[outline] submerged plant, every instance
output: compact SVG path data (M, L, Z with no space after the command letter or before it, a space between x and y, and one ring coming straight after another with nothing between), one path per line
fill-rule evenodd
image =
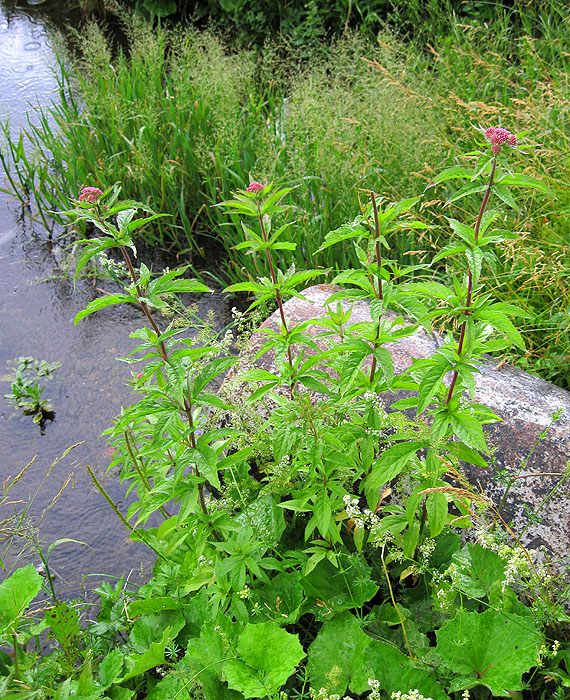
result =
M11 392L3 396L12 405L22 410L24 415L32 415L34 423L39 423L43 431L47 420L53 420L55 413L49 399L41 398L45 388L41 383L53 378L53 374L62 364L58 362L51 363L31 357L21 357L13 362L18 363L15 369L15 377L11 384Z

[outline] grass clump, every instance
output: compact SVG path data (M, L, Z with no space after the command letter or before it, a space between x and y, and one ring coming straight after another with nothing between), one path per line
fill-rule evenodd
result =
M216 34L188 29L156 29L136 19L125 22L130 51L114 54L102 30L92 24L79 42L83 59L61 73L60 101L40 113L40 125L26 129L31 148L8 140L11 162L3 156L11 188L25 203L32 198L47 227L52 225L47 210L57 210L85 184L95 182L104 189L120 180L125 196L160 207L168 216L144 232L150 243L190 252L196 260L219 244L223 250L222 277L238 280L244 269L251 279L267 272L263 257L235 249L235 219L214 206L253 179L292 185L290 220L298 220L296 251L285 254L290 264L341 269L356 262L351 249L319 250L326 234L354 215L371 190L390 198L404 197L427 186L442 165L469 164L476 145L474 126L498 126L507 122L516 133L525 135L525 175L540 178L557 198L556 207L543 192L522 192L515 207L503 206L518 239L502 251L485 281L505 301L520 301L531 315L523 330L530 343L526 354L506 353L510 359L568 387L568 268L564 253L569 240L565 223L570 204L568 180L568 20L557 1L537 6L527 2L516 10L497 5L490 14L469 5L460 21L448 11L444 32L428 21L407 41L385 28L372 41L366 32L345 32L330 43L299 46L291 39L275 38L256 49L231 50ZM477 215L464 200L442 207L455 191L453 182L429 192L420 215L433 221L430 231L396 234L392 253L400 263L420 259L450 239L446 216ZM421 9L408 7L406 17Z

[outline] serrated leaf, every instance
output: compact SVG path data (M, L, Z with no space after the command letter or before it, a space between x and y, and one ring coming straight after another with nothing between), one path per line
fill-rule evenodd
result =
M93 301L84 309L77 314L74 321L75 326L81 319L103 308L118 304L132 302L132 303L136 302L135 297L125 294L116 294L114 295L110 295L98 298Z
M230 687L243 693L245 698L261 698L274 695L293 673L305 654L297 636L289 633L270 620L264 623L246 625L238 640L237 649L239 658L227 661L224 667L224 675Z
M472 170L463 167L455 166L446 169L440 173L433 179L433 183L436 184L453 179L462 178L470 178L472 174Z
M451 425L454 432L459 438L463 442L477 450L486 454L488 453L488 448L486 444L481 424L470 414L462 412L457 412L451 415Z
M518 174L513 175L505 175L501 177L497 184L508 186L512 186L527 187L536 189L552 196L551 190L541 181L535 178L529 176Z
M426 507L431 538L437 537L442 531L447 521L448 509L448 505L447 500L444 494L439 492L432 492L427 494Z
M505 574L506 562L497 554L477 544L473 545L469 543L460 551L453 554L453 561L457 567L457 584L461 591L472 598L481 599L489 595L494 585L501 585Z
M369 645L355 653L350 663L351 679L349 686L352 692L361 694L369 691L368 678L377 679L380 685L380 689L386 691L389 697L394 693L416 689L425 697L434 700L449 700L449 696L445 693L439 684L425 668L418 668L411 659L403 654L393 645L382 641L372 640Z
M99 682L104 689L108 688L120 675L123 667L123 652L119 649L114 649L106 655L99 665Z
M417 414L421 415L432 401L439 389L444 376L453 368L447 359L441 356L441 361L429 368L423 377L418 390L418 395Z
M352 613L344 612L324 622L317 636L309 647L307 668L310 682L312 688L326 688L328 696L333 693L342 696L346 691L350 678L350 664L355 653L364 653L367 646L371 643L371 639L362 631L360 623Z
M41 590L43 579L32 564L31 564L17 570L0 584L0 629L4 631L8 630Z
M544 638L537 630L531 617L523 617L498 610L490 609L482 613L468 612L460 608L454 618L436 632L437 640L436 652L447 668L460 677L453 680L451 690L458 690L472 687L476 684L484 685L497 697L512 697L512 692L523 689L522 675L536 665L538 649Z
M378 489L401 473L406 466L413 455L419 450L425 447L425 443L418 441L409 441L396 444L388 448L375 462L370 473L365 481L365 487L367 491L370 489Z

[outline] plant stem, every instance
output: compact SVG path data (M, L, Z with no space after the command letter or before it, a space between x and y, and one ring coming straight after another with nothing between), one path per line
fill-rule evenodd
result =
M381 262L380 233L380 228L377 204L376 202L375 193L371 190L370 195L372 204L374 220L374 233L375 243L376 261L378 268L378 289L376 293L378 300L383 301L383 296L382 281L380 276ZM380 319L379 319L376 330L376 338L373 347L373 353L371 370L369 379L371 384L374 379L377 363L375 352L378 347L378 341L380 329Z
M123 244L120 248L127 266L137 293L137 301L147 318L158 338L160 337L160 330L147 304L143 301L143 297L134 267L127 249ZM195 431L192 416L191 400L184 398L184 411L187 417L190 429L191 446L194 450L196 446L194 433ZM203 484L198 484L198 491L200 507L204 514L208 516L208 510L205 501ZM169 362L168 356L164 342L160 340L159 345L159 350L165 363ZM196 476L200 477L199 469L195 465L195 472Z
M488 185L484 195L474 229L474 246L477 242L482 218L488 203L492 189L496 166L496 156L493 159L491 172ZM473 285L473 278L471 269L469 269L468 276L468 282L466 303L463 313L466 317L470 315L470 310ZM457 353L461 358L465 335L467 322L467 318L463 323L461 327ZM455 386L458 376L458 371L454 370L447 397L446 404L449 404L452 397Z
M280 291L277 287L277 279L270 251L266 248L266 256L272 281L275 288L275 295L279 310L282 324L285 335L288 336L288 330L284 310L282 297ZM265 243L269 241L268 240L260 208L260 201L257 202L258 216L260 224L262 236ZM291 349L288 345L287 350L288 358L291 369L293 372L293 363ZM293 399L293 383L290 384L290 398Z
M143 311L156 334L159 338L161 333L159 328L154 319L147 304L143 300L143 296L139 285L137 276L129 254L125 246L121 244L120 248L128 268L137 293L137 301ZM164 361L168 363L168 357L164 343L160 340L159 349Z

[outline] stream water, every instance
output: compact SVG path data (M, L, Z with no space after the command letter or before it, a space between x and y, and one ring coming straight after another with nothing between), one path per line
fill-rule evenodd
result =
M60 267L62 252L42 228L21 215L19 202L0 192L0 395L10 391L10 361L23 355L62 363L43 393L52 400L56 419L47 423L42 435L40 427L0 398L0 483L18 474L25 465L34 460L10 495L10 500L31 501L29 521L37 529L44 551L56 540L67 537L85 542L89 547L68 542L53 549L49 561L59 596L68 597L79 595L84 587L91 588L105 576L140 575L141 566L148 571L152 558L144 546L130 542L126 532L100 494L93 489L85 465L103 475L110 461L110 450L100 436L123 407L134 400L127 382L131 377L129 366L115 359L128 354L134 347L128 333L145 323L135 308L111 307L74 325L75 314L100 293L96 287L111 285L87 279L79 280L75 289ZM34 120L34 106L47 104L55 94L56 82L50 66L55 63L50 37L49 21L64 22L66 17L58 16L58 0L0 1L0 118L9 120L13 134L26 122L26 113ZM40 562L33 551L16 558L26 542L16 537L6 555L7 540L0 535L0 556L4 556L7 568L15 563ZM201 317L212 307L221 327L228 316L219 294L197 301ZM106 488L121 510L126 513L125 488L117 478L106 477ZM0 524L16 506L0 502ZM77 444L72 451L46 474L68 447Z

